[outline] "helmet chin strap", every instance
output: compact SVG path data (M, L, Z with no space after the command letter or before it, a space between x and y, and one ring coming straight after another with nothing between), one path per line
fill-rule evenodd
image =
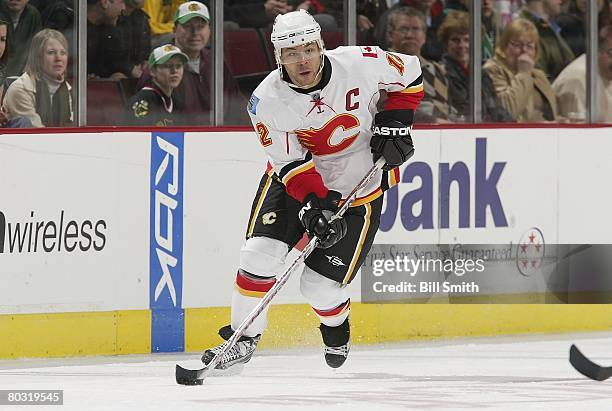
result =
M288 84L290 87L302 89L308 89L315 86L320 81L322 72L324 65L324 54L322 51L321 56L321 60L319 68L313 82L307 85L297 85L290 81L284 79L283 71L283 67L281 64L279 68L280 72L281 80Z

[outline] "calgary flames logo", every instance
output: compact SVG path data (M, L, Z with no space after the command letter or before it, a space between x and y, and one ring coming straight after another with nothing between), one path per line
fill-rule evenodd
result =
M295 132L301 145L307 149L314 155L321 156L333 154L341 151L349 147L356 139L360 133L358 128L360 124L356 116L345 113L335 116L319 129L311 128L307 130L296 130Z

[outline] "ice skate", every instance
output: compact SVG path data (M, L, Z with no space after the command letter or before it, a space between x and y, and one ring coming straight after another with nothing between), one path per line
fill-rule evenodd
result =
M332 368L338 368L343 365L347 358L350 348L350 327L348 317L339 327L330 327L323 324L319 327L323 338L324 346L324 356L327 364Z
M244 336L240 338L236 344L224 355L222 359L214 369L225 370L238 364L246 364L251 358L256 348L257 344L260 339L261 335L258 335L254 337L248 337ZM213 359L224 347L226 343L226 341L218 346L206 350L201 358L202 362L207 366ZM219 329L219 335L227 341L233 333L233 331L229 325Z

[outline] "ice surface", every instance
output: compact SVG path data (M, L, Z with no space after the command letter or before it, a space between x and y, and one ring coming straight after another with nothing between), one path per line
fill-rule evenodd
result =
M202 386L189 387L179 386L174 381L174 363L196 368L200 367L199 354L175 354L67 359L0 361L0 389L64 389L64 406L43 408L53 410L218 410L247 411L304 410L330 411L341 410L362 411L439 409L444 410L486 409L499 410L612 410L612 380L602 383L589 380L577 373L568 362L568 349L573 341L590 357L604 365L612 365L612 333L465 339L442 342L423 342L354 347L347 362L341 369L334 371L327 367L319 350L258 351L240 375L208 377ZM4 410L31 410L37 407L0 407Z

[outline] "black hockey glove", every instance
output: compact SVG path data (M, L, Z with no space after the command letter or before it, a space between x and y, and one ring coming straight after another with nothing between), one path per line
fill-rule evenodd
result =
M370 144L373 155L374 164L380 157L384 158L386 163L383 169L388 171L406 162L414 153L414 148L410 132L410 127L396 119L390 118L383 119L380 112L375 117L375 122L372 129L373 133Z
M331 247L339 241L346 235L347 229L346 221L342 218L337 219L330 223L329 221L334 213L338 210L341 197L341 193L334 191L330 191L325 199L318 198L314 193L309 194L305 199L302 207L299 213L299 218L310 237L317 236L320 240L318 247L325 249Z

